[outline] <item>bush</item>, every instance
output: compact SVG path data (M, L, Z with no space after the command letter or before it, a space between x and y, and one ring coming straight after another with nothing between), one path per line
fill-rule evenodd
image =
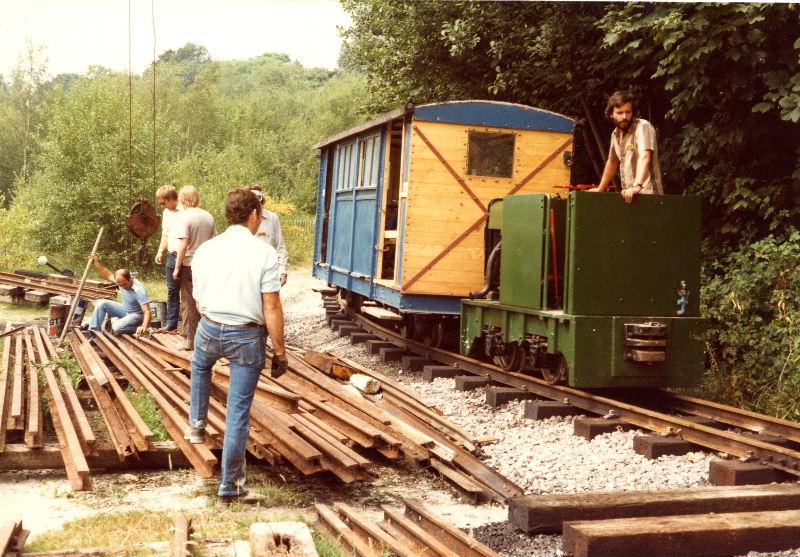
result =
M726 272L708 279L701 293L703 313L709 320L707 339L709 366L706 395L758 411L796 420L800 419L800 232L794 230L785 243L770 236L732 254L723 263Z

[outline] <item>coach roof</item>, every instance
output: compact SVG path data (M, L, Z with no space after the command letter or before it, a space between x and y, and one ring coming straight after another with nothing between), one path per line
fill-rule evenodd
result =
M519 104L492 101L474 100L466 100L420 105L416 106L412 104L384 113L365 123L329 137L313 146L318 149L345 140L408 114L413 114L414 120L502 128L572 133L575 126L575 120L560 114Z

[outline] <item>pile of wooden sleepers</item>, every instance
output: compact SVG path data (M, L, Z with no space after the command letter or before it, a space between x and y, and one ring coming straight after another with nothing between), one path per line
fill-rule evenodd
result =
M344 482L370 479L378 472L370 457L378 454L387 459L403 459L432 468L451 481L472 499L504 501L523 493L520 488L485 465L474 455L475 445L466 433L421 401L419 396L397 382L360 367L353 372L370 373L381 383L382 395L366 396L306 361L299 351L289 350L289 372L273 380L266 369L262 371L251 412L251 427L247 451L273 465L285 459L305 475L328 471ZM214 367L206 445L192 445L182 439L188 418L190 391L190 355L177 349L178 336L159 333L150 338L116 337L103 333L94 339L98 349L136 390L151 393L160 408L166 429L201 476L210 477L218 460L211 449L221 449L225 426L225 407L230 371L224 360ZM350 367L356 364L339 360L330 355L311 354L308 359L325 367L324 363Z
M79 329L68 332L65 345L78 363L67 361L66 354L58 352L43 327L31 326L14 329L8 324L0 362L0 469L45 468L43 461L55 462L53 445L44 441L45 431L56 432L60 456L72 487L77 490L91 490L90 467L107 468L112 454L118 462L115 469L140 468L143 461L164 463L161 467L190 463L202 477L212 477L219 462L213 450L222 449L230 368L222 360L214 369L206 445L192 445L184 439L189 410L191 355L178 349L179 336L159 333L147 338L127 335L119 337L104 333L88 338ZM328 471L344 482L373 479L378 473L377 461L404 459L424 467L452 482L470 502L505 501L523 494L521 489L483 463L474 453L477 449L475 440L405 386L350 361L331 355L289 350L290 371L276 380L263 370L252 407L248 452L272 465L286 461L306 475ZM162 423L172 439L172 454L161 460L150 428L135 409L125 390L129 387L140 393L149 393L160 409ZM379 386L378 394L367 395L329 373L345 369L348 375L358 373ZM89 420L81 403L92 403L102 419Z
M119 460L152 449L151 441L152 433L136 411L119 383L87 340L79 333L70 333L70 347L80 363L80 376L71 376L67 371L68 364L61 358L45 330L37 326L14 328L7 324L2 353L0 357L0 462L5 455L9 438L20 438L32 456L45 449L45 415L50 418L70 484L76 490L90 490L88 457L98 455L97 436L81 404L81 398L75 388L76 383L86 382L102 416L109 429ZM43 411L45 404L49 411L46 415Z

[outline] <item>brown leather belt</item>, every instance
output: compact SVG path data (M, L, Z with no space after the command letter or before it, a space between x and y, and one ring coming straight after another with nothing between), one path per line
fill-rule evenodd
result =
M218 326L230 327L253 328L263 328L264 325L252 322L244 324L235 325L227 324L215 321L216 320L211 319L205 315L202 315L202 318L209 322Z

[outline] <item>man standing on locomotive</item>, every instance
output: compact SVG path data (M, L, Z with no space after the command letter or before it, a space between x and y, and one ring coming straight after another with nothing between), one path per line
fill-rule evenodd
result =
M631 203L637 194L663 194L663 190L656 139L656 131L650 122L634 116L636 109L636 97L625 91L616 91L607 101L606 114L616 128L612 133L608 158L598 187L592 190L602 192L608 188L618 170L620 171L622 195L626 202Z

